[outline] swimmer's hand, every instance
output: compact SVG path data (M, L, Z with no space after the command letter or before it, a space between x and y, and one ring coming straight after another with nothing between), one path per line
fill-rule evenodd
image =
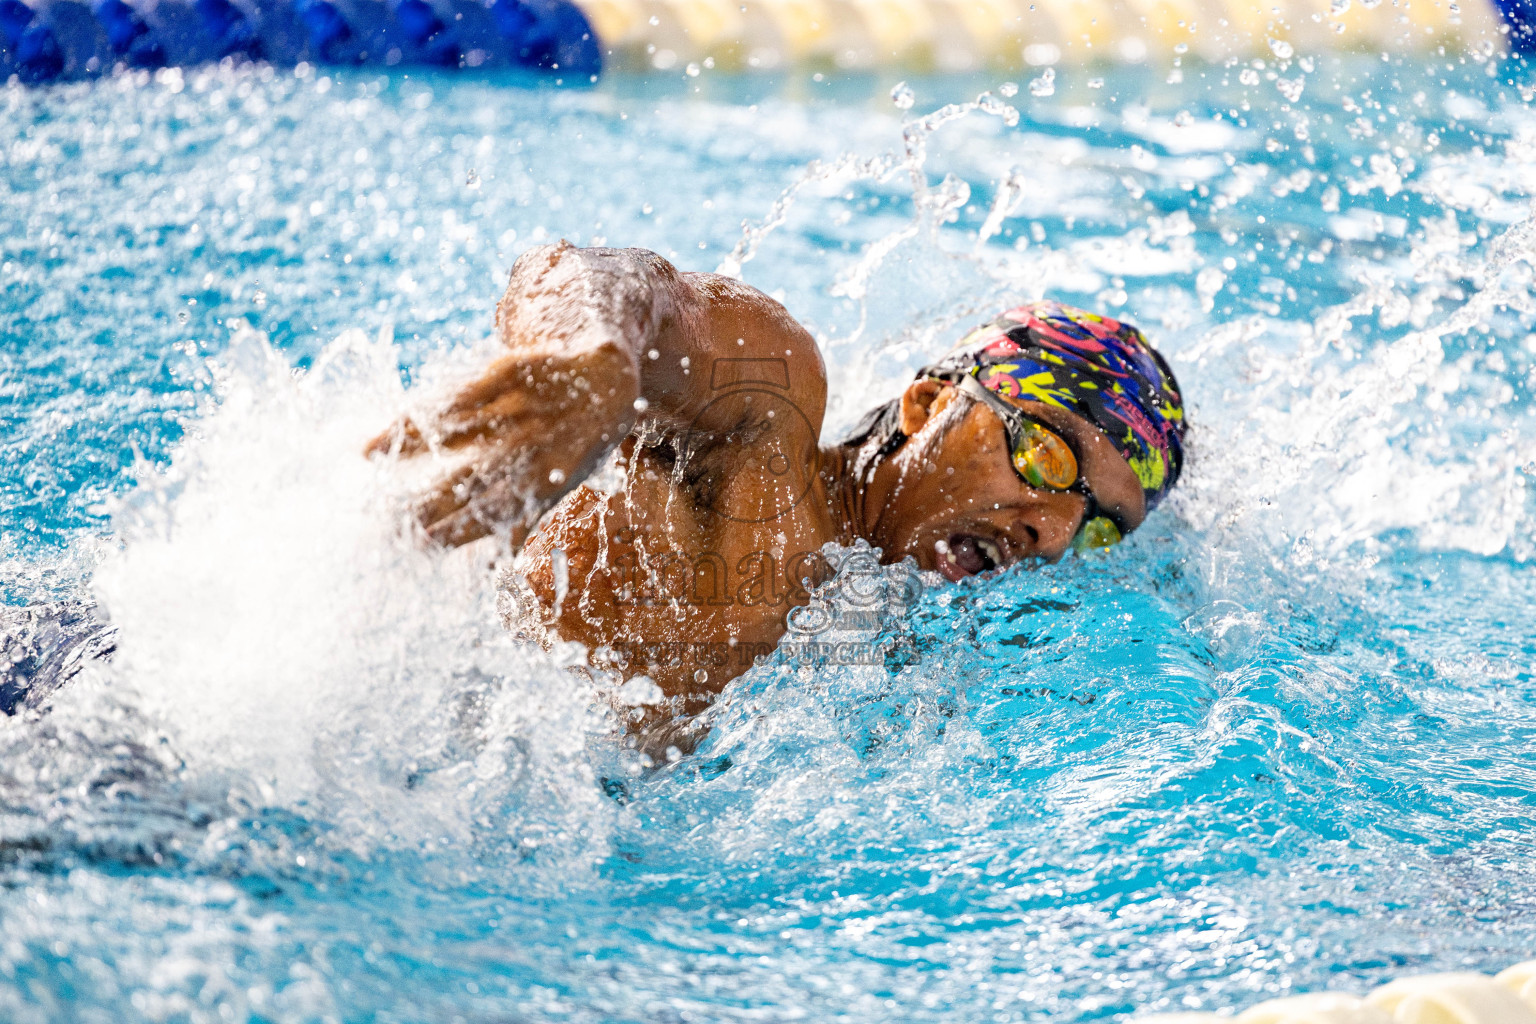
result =
M516 551L541 516L592 471L596 464L632 427L638 376L634 359L616 346L599 345L585 352L503 356L491 364L484 375L463 388L443 407L421 420L406 415L366 445L365 454L414 458L432 452L452 467L418 499L414 514L428 536L440 545L456 546L502 532Z
M640 351L655 343L661 303L645 269L619 251L579 250L563 244L532 249L518 260L495 318L499 336L508 351L440 408L422 417L405 416L370 442L365 453L416 458L430 452L448 465L445 474L417 501L416 516L430 539L454 547L498 532L517 550L547 509L582 482L633 428L641 384Z

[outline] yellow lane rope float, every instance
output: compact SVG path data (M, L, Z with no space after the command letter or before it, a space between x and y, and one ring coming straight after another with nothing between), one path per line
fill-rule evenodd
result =
M709 59L713 66L775 67L801 63L824 65L831 69L868 69L891 66L919 70L1015 69L1046 64L1133 61L1189 53L1206 59L1332 49L1432 51L1480 47L1486 52L1505 52L1525 38L1517 23L1513 35L1495 0L1190 0L749 0L574 0L592 21L609 66L663 69Z
M1328 992L1269 1000L1233 1016L1204 1012L1133 1016L1127 1024L1357 1024L1536 1024L1536 960L1515 965L1494 977L1473 973L1450 973L1404 978L1382 986L1364 996Z

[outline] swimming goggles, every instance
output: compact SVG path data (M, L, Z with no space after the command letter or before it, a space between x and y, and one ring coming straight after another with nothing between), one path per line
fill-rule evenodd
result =
M1109 548L1121 540L1125 531L1115 515L1101 508L1079 469L1080 460L1074 446L1048 425L1024 412L985 387L971 373L965 373L956 380L947 380L964 394L987 405L1003 423L1011 455L1011 462L1018 476L1031 487L1065 493L1078 493L1087 500L1082 523L1074 538L1074 549L1081 551Z

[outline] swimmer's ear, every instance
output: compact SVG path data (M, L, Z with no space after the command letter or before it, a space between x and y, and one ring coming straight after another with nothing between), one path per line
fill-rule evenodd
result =
M910 383L901 397L900 416L900 431L909 437L918 433L922 428L937 411L935 404L940 395L948 386L942 382L929 378L920 378Z

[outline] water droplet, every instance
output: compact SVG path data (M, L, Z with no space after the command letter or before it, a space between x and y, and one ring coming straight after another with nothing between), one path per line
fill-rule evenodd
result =
M1101 77L1095 77L1087 81L1087 87L1091 89L1102 89L1104 85L1104 79Z
M1249 86L1253 86L1258 84L1260 80L1257 72L1250 68L1245 68L1239 75L1239 81L1244 85Z
M1181 127L1188 127L1194 123L1193 115L1188 110L1180 110L1174 118L1174 125Z
M186 324L190 319L190 315L185 309L177 312L176 318L179 323Z
M653 14L648 20L649 24L654 27L659 25L659 17Z
M644 215L650 215L653 211L652 204L646 203L641 206L641 213Z
M890 94L892 102L898 109L905 110L911 109L915 102L915 95L912 89L903 81L893 87Z
M700 65L695 62L690 62L685 69L685 73L690 77L698 77L702 70Z
M988 113L1001 118L1005 124L1011 127L1017 125L1019 118L1019 114L1016 108L1003 102L990 93L982 93L977 97L977 102L980 109Z
M1335 17L1340 16L1349 10L1351 4L1351 0L1331 0L1330 7L1330 14Z
M1047 97L1053 95L1055 91L1055 69L1047 67L1041 76L1031 81L1029 86L1031 94L1036 97Z
M1291 58L1294 53L1294 49L1292 45L1284 40L1271 38L1269 41L1269 46L1271 50L1278 59L1285 60Z
M1001 95L1005 97L1012 97L1016 95L1018 91L1018 85L1011 81L1006 81L1001 84L998 90Z
M565 472L557 468L550 471L548 475L548 479L551 484L560 485L566 481L566 476Z
M470 168L467 173L465 185L471 189L478 189L481 183L479 175L474 168Z
M1214 299L1226 282L1226 274L1214 267L1206 267L1199 272L1196 278L1196 290L1202 307L1205 312L1210 312L1214 304Z
M267 294L262 290L258 289L254 293L252 301L257 308L264 308L267 301Z

